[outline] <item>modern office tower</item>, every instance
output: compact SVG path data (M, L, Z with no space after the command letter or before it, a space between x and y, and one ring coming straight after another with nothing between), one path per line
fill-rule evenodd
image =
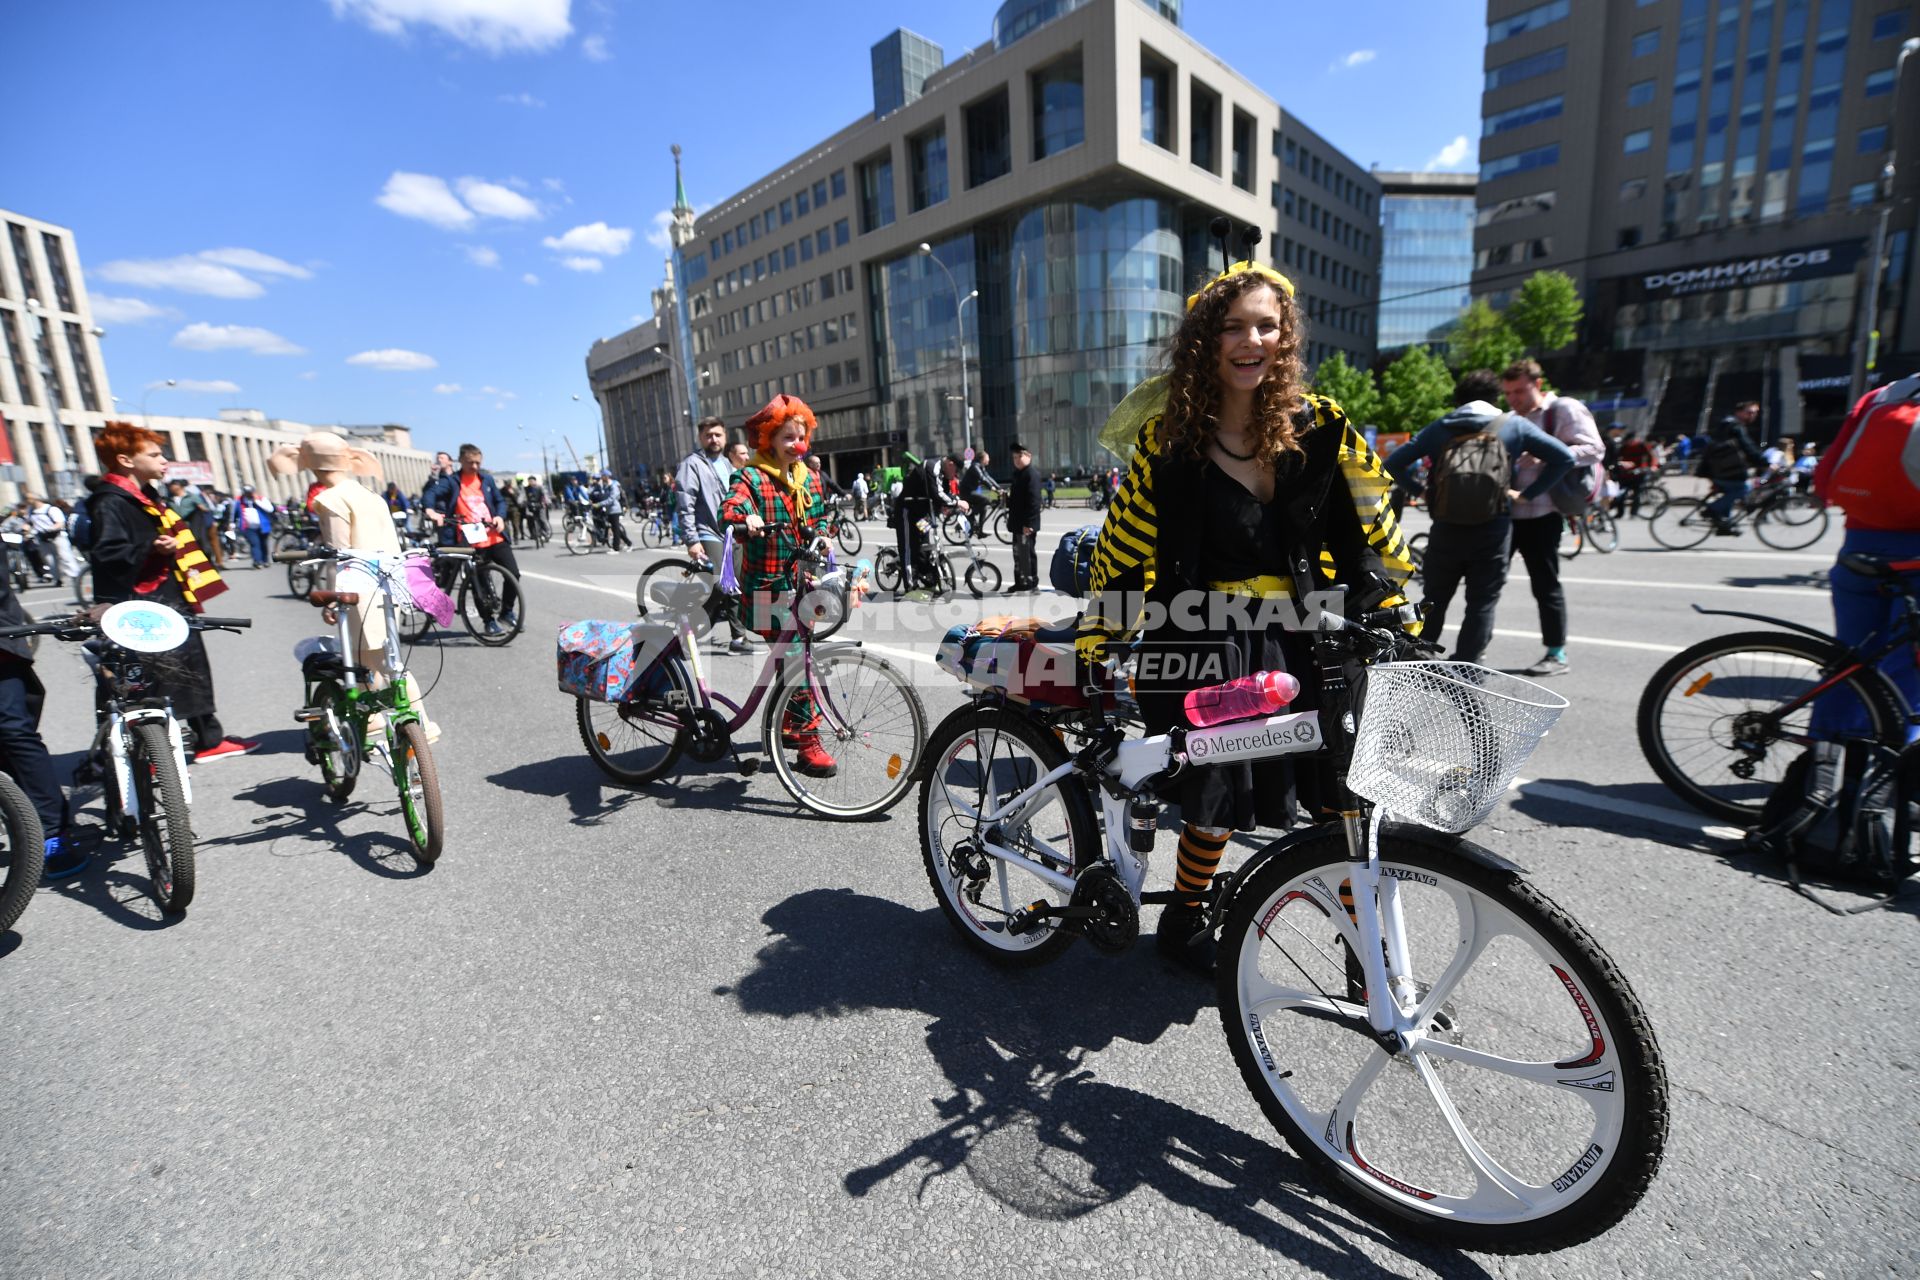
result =
M1920 34L1920 5L1893 0L1493 0L1489 2L1474 293L1500 303L1527 274L1544 266L1564 270L1580 282L1588 305L1576 380L1646 402L1643 417L1661 431L1693 430L1745 398L1762 400L1767 436L1829 436L1865 377L1865 359L1878 330L1877 376L1909 370L1916 354L1913 178L1902 173L1890 198L1880 180L1899 143L1920 160L1920 105L1912 66L1899 84L1902 48ZM1877 244L1883 248L1875 317L1864 316Z
M78 255L70 229L0 209L5 238L0 240L0 340L6 355L0 362L0 440L7 452L0 460L0 502L13 503L23 491L72 500L82 496L82 476L97 471L90 438L114 410L98 341L102 331L94 326Z
M1378 348L1382 354L1421 344L1443 345L1455 320L1471 301L1470 284L1474 266L1475 192L1477 179L1471 174L1372 171L1381 191Z
M1154 371L1191 290L1221 267L1207 228L1216 215L1262 231L1256 256L1294 277L1309 316L1311 358L1339 349L1365 364L1374 350L1372 303L1378 292L1378 187L1364 171L1182 31L1170 0L1008 0L994 17L994 38L935 68L938 47L902 31L874 45L875 110L701 215L676 215L676 300L683 301L687 352L676 391L699 402L673 426L680 440L634 460L653 467L690 449L689 418L718 413L734 428L779 391L803 396L821 418L815 447L842 478L909 449L922 456L984 446L1000 457L1016 436L1036 449L1036 466L1063 471L1111 461L1094 440L1114 404ZM646 344L621 335L623 360Z

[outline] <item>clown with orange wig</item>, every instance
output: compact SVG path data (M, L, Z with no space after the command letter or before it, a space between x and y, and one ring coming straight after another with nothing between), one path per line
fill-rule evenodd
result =
M778 393L743 425L753 456L735 476L732 490L721 506L721 521L747 534L739 581L744 626L771 640L785 627L791 602L787 597L794 560L811 544L827 508L819 479L803 464L817 422L810 408L797 397ZM817 776L832 776L838 766L822 747L817 730L818 718L810 693L802 692L788 706L782 744L797 752L797 770Z

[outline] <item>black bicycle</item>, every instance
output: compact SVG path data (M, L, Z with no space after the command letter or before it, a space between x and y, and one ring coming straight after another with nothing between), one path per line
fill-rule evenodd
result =
M1654 539L1668 549L1683 550L1698 546L1717 533L1731 535L1749 523L1763 544L1778 550L1800 550L1819 540L1829 529L1829 513L1819 498L1798 488L1784 472L1757 482L1744 498L1734 502L1724 522L1708 508L1712 499L1678 498L1666 502L1648 520Z
M1676 795L1704 813L1750 827L1787 767L1811 742L1812 706L1821 697L1847 700L1866 716L1866 737L1896 752L1904 747L1916 714L1877 664L1905 645L1920 655L1920 604L1914 583L1920 562L1850 552L1839 559L1844 567L1878 581L1881 592L1904 600L1904 624L1849 648L1826 632L1767 615L1692 606L1698 613L1760 621L1786 630L1741 632L1700 642L1673 656L1654 673L1639 701L1637 727L1642 749L1653 770Z
M517 576L495 561L478 562L473 548L451 545L431 547L434 578L443 591L455 602L456 612L469 635L483 645L498 647L511 643L524 629L525 614L523 589ZM404 639L416 643L427 638L434 629L434 619L423 610L410 606L399 611L399 630Z

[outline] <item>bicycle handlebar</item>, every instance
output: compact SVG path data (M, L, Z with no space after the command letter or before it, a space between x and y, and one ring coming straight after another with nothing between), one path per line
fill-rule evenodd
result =
M98 622L83 615L75 615L64 619L0 628L0 639L23 638L35 635L52 635L64 640L77 640L89 638L100 633ZM234 630L250 628L253 624L250 618L183 615L191 630L227 629Z

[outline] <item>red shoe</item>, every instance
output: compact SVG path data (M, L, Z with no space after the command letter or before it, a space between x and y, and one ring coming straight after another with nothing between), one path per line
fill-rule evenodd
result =
M811 736L818 740L816 731L821 721L821 716L816 714L803 724L793 724L795 717L789 716L781 731L782 745L791 750L800 750L806 738Z
M260 744L256 741L251 742L229 738L225 738L219 742L209 747L196 751L193 758L195 763L228 757L244 755L257 749Z
M837 762L822 748L818 733L808 733L801 736L797 748L796 771L810 776L821 777L831 777L837 775Z

